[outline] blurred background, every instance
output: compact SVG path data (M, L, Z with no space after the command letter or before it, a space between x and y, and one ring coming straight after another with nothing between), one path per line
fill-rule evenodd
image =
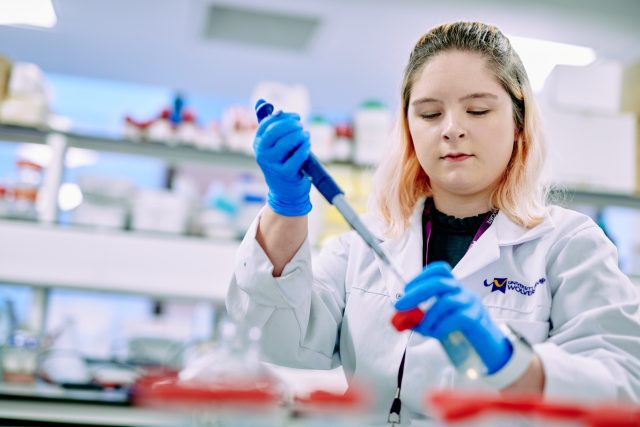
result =
M634 0L442 1L395 0L293 0L285 2L194 0L5 0L0 3L0 345L2 349L0 384L31 384L43 379L60 384L95 383L95 367L102 363L181 367L188 348L219 336L218 328L225 316L223 300L233 269L235 248L265 199L266 187L252 156L251 145L256 126L252 105L262 96L282 109L300 112L312 136L312 147L360 211L365 209L371 174L385 148L396 115L403 67L416 40L432 26L455 20L480 20L497 25L511 40L527 68L542 114L550 152L545 176L554 187L553 201L591 215L619 249L621 269L640 284L640 26L640 2ZM343 220L314 192L309 236L316 249L329 237L348 230ZM127 383L131 371L99 370L112 381ZM60 358L43 364L42 353L63 354Z

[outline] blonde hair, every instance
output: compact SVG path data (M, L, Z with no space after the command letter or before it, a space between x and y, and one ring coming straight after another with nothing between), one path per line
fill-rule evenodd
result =
M526 72L520 59L507 38L494 26L476 22L456 22L435 27L422 37L414 47L405 70L401 91L401 106L391 151L381 162L374 177L374 188L370 202L373 209L378 211L386 223L386 235L396 236L405 231L416 204L422 197L432 196L429 178L418 161L409 130L407 116L410 95L416 77L429 59L442 52L454 50L480 53L485 57L499 82L510 96L513 104L513 117L518 134L510 160L500 181L490 198L491 207L502 211L514 222L524 227L531 228L541 223L548 189L542 184L541 174L546 151L540 130L540 119Z

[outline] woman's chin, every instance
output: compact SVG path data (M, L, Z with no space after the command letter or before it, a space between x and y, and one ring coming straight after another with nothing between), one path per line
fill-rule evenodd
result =
M465 178L457 177L456 179L443 182L439 185L441 189L449 193L460 195L469 195L476 194L483 187L477 182L479 181L469 178Z

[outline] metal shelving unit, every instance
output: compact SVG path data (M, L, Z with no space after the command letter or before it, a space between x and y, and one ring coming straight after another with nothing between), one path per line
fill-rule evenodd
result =
M54 129L37 128L0 124L0 141L20 143L48 144L48 138L52 133L61 137L66 141L66 147L144 156L163 159L170 164L185 162L199 162L218 166L256 168L257 165L253 156L243 153L223 149L219 150L207 150L185 145L172 145L158 141L134 141L125 139L54 130ZM333 165L349 166L358 169L365 169L371 167L367 165L359 165L349 162L334 161L328 164Z
M175 146L160 142L136 142L124 139L59 131L51 129L26 127L0 124L0 141L23 143L48 144L50 134L58 135L66 141L66 148L78 148L160 158L170 163L191 162L200 162L220 166L253 168L257 167L255 160L252 156L227 150L211 151L183 145ZM625 194L595 189L580 188L569 186L560 186L551 192L552 199L560 204L586 204L598 206L615 206L626 207L640 210L640 193L634 194ZM369 167L346 162L331 162L330 165L348 166L359 169L364 169Z
M65 139L67 148L78 148L160 158L170 163L191 162L202 162L210 164L234 167L256 167L255 161L253 157L245 154L223 150L218 151L206 150L184 145L172 146L166 143L150 141L139 142L123 139L61 131L50 129L36 128L8 125L0 125L0 140L19 143L48 144L48 137L53 133Z
M555 203L563 205L574 204L583 204L596 206L600 207L615 206L636 209L640 210L640 194L627 194L611 192L604 190L584 189L566 186L552 190L551 194L551 198Z
M126 140L52 130L5 125L0 125L0 140L21 143L48 144L53 150L52 165L47 168L43 188L49 195L51 201L47 216L39 224L0 220L0 233L4 236L0 251L5 262L0 267L0 280L11 281L44 287L57 286L136 292L160 296L197 298L202 297L218 301L225 297L227 280L232 273L233 260L238 241L223 242L183 236L155 236L117 231L106 233L83 229L62 229L55 226L57 194L63 172L66 150L71 147L161 158L170 163L190 161L202 162L215 166L254 168L256 164L252 156L226 151L211 151L185 146L171 146L158 142L140 143ZM557 204L586 204L598 206L621 206L640 210L640 194L621 194L572 188L565 186L551 192L551 197ZM95 275L95 271L81 267L106 263L111 266L102 274ZM163 276L156 266L173 265L179 273ZM360 169L364 166L343 163L340 165ZM180 265L170 263L172 258L183 260ZM185 286L173 286L179 281L191 283ZM64 255L57 249L62 247L68 252ZM34 270L33 265L46 266ZM147 279L150 273L156 279ZM213 283L217 279L225 284ZM25 250L14 250L21 247Z
M231 278L238 241L230 240L226 241L168 234L129 232L118 230L102 230L86 227L62 227L57 224L57 197L64 173L66 157L69 147L159 158L171 165L183 162L201 162L217 167L247 168L258 167L251 156L227 151L214 152L186 146L171 146L157 142L138 143L126 140L46 129L7 125L0 125L0 142L28 143L47 145L51 150L51 160L44 172L38 222L0 219L1 255L4 259L0 266L0 281L33 286L34 298L29 322L34 330L42 330L48 290L53 287L142 294L162 298L182 298L211 301L217 303L223 301Z

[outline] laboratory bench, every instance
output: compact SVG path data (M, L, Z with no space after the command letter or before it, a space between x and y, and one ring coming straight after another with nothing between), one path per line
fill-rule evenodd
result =
M341 421L331 416L331 422L319 424L317 419L313 419L303 416L298 412L289 408L278 408L265 412L246 411L243 415L238 412L230 414L213 411L191 411L173 412L133 406L129 400L124 400L117 393L92 391L66 390L47 384L18 384L0 383L0 425L25 426L91 426L182 427L229 426L248 425L258 427L306 427L324 425L336 427L340 426L369 425L367 424L352 424L349 418ZM247 419L245 414L251 414Z
M181 425L181 419L176 415L131 406L128 397L124 393L112 390L103 391L89 390L72 390L45 383L24 384L0 383L0 425L30 425L53 426L69 425L100 426L173 426Z

